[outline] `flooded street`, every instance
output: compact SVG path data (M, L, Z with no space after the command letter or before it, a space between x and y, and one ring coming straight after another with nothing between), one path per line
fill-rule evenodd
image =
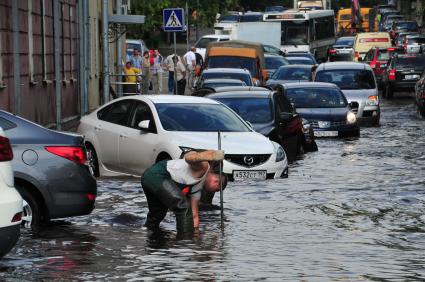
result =
M4 258L0 260L0 280L10 281L19 280L130 280L250 281L254 280L293 281L402 281L425 280L425 121L417 116L412 100L405 97L383 102L380 128L362 128L360 138L349 140L318 140L319 151L307 154L290 166L289 178L251 183L230 183L225 192L225 226L223 234L220 229L220 212L216 210L201 212L201 232L192 240L176 240L174 217L170 212L162 224L163 232L151 234L143 226L148 209L138 178L101 178L98 182L99 194L95 210L88 216L57 221L37 232L25 230L17 246ZM218 194L213 201L218 204Z

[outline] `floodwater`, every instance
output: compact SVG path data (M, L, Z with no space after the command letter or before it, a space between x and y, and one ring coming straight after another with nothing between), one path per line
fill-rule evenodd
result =
M99 195L96 208L91 215L58 221L38 231L24 231L19 243L10 254L0 260L0 280L99 280L132 281L140 280L241 281L265 280L274 281L425 281L425 121L417 116L412 100L405 97L383 102L381 128L362 128L360 139L344 140L318 140L319 151L307 154L291 165L289 178L251 183L231 183L224 193L225 207L225 231L220 231L220 211L202 211L200 233L191 240L176 240L174 215L168 214L161 233L150 233L143 226L147 212L145 199L137 178L103 178L99 180ZM218 196L213 201L218 204Z

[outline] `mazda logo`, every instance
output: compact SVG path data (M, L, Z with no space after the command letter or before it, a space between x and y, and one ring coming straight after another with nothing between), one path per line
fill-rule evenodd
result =
M244 159L243 158L245 164L249 166L253 164L254 162L254 157L250 156L245 156Z

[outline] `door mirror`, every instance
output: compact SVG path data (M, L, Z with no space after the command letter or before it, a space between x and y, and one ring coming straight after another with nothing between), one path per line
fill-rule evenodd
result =
M144 121L140 121L138 125L138 126L141 130L148 131L149 131L149 127L150 121L148 120L142 120Z
M291 120L293 118L293 114L291 113L285 112L281 112L279 116L280 117L280 121L286 122Z
M292 112L295 113L296 113L296 109L295 104L291 102L290 105L291 103L292 108Z

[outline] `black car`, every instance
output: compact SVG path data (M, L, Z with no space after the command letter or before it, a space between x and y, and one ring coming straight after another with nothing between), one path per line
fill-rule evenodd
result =
M309 64L313 65L317 64L317 61L313 54L312 54L309 52L304 52L300 51L296 52L297 51L293 52L289 52L285 54L285 56L290 62L295 64L297 62L291 61L290 61L291 59L289 58L294 57L300 58L298 57L303 57L308 59L310 63Z
M335 84L315 82L306 82L304 83L291 83L283 84L283 94L287 97L290 102L294 104L300 116L309 122L314 131L315 137L359 137L360 131L356 116L351 110L351 107L341 90Z
M279 55L271 54L264 54L265 60L265 64L268 77L269 79L275 71L280 67L282 66L289 65L290 63L287 59Z
M425 68L425 55L419 54L415 54L413 55L397 55L392 57L389 62L386 70L382 77L382 81L385 86L382 94L384 98L392 98L395 91L413 91L416 83L419 79L422 73Z
M288 82L292 82L311 81L312 79L312 67L309 65L300 65L295 64L289 65L282 66L277 70L273 74L266 83L266 86L274 86L274 85Z
M288 100L278 92L263 88L254 87L254 88L244 87L227 87L215 89L216 93L210 94L207 97L221 102L229 107L244 119L252 124L254 130L268 137L272 140L282 145L288 157L288 160L292 161L303 151L308 151L317 150L317 145L315 144L313 134L309 127L304 128L302 120Z
M4 111L0 111L0 125L6 133L11 142L14 156L12 163L14 174L15 186L24 200L23 223L26 227L33 227L52 219L83 215L87 215L93 210L97 193L97 185L89 170L87 163L87 155L82 136L63 133L47 129L17 116Z
M418 112L420 113L422 117L425 117L425 70L424 70L420 78L417 82L415 86L415 104L416 102Z
M351 61L353 60L354 52L353 46L355 37L349 36L345 37L341 37L336 40L335 44L328 48L328 61Z

